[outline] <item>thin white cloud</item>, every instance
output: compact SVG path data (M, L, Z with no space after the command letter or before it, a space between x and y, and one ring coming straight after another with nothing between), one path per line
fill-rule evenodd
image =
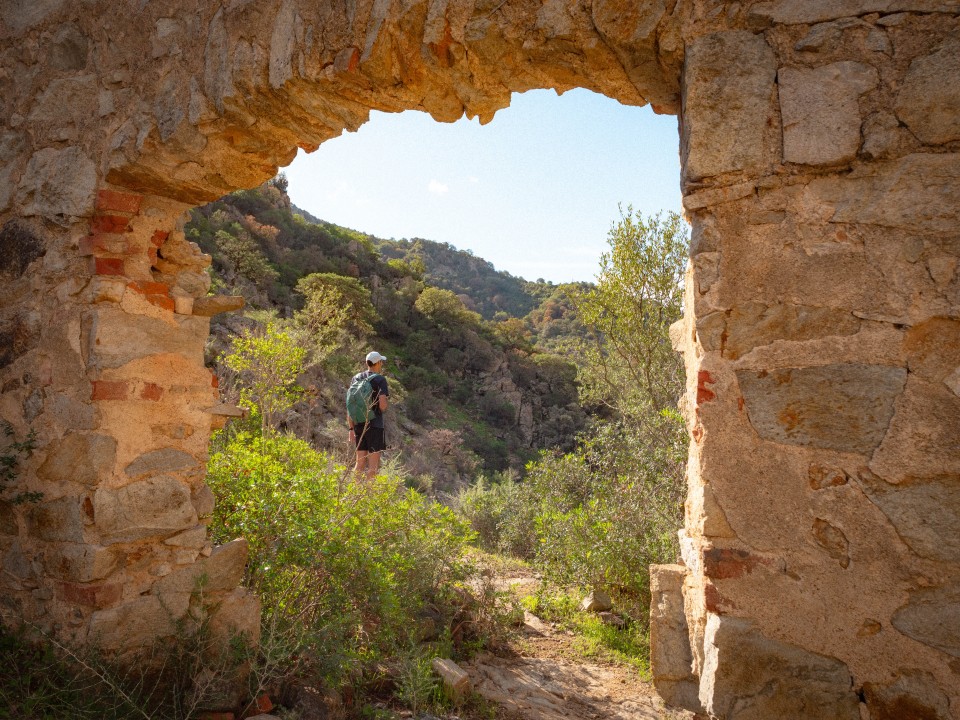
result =
M435 179L431 179L428 185L428 191L433 194L440 195L446 194L449 190L449 185L440 182Z

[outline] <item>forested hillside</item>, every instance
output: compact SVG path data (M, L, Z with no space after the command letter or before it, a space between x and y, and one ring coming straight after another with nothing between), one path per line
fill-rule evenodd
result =
M680 316L687 251L685 224L677 214L644 218L629 208L611 230L595 284L555 286L512 277L445 243L382 240L294 211L282 175L258 188L235 193L193 212L184 232L212 257L211 293L245 297L244 310L215 316L207 356L225 399L250 411L213 436L205 480L216 499L208 525L211 539L225 548L243 536L247 553L243 584L258 597L259 641L231 636L229 653L209 654L215 631L202 604L163 654L173 675L147 680L148 674L119 675L97 660L53 663L60 652L36 653L25 639L0 635L0 651L21 682L6 702L40 708L36 717L83 717L194 719L206 707L235 710L242 718L272 694L298 718L396 718L439 713L442 717L491 718L485 705L453 709L432 671L434 657L468 660L481 650L497 650L527 609L570 634L574 651L644 671L648 666L649 564L677 561L687 436L675 403L685 383L667 330ZM352 473L353 452L345 428L344 390L370 348L386 354L390 393L385 460L374 477ZM496 590L497 567L513 567L538 578L536 593L520 596ZM587 590L613 602L605 617L577 611ZM225 700L219 689L247 677L246 699ZM162 694L171 712L154 713ZM193 593L203 603L203 579Z
M291 205L282 176L256 189L237 192L194 212L184 232L212 257L213 293L244 295L248 306L242 315L220 315L215 321L209 361L213 363L239 333L262 332L271 319L289 327L309 353L306 371L299 383L309 391L280 421L281 425L323 449L344 449L342 393L369 348L389 356L388 372L394 404L388 429L392 453L419 484L450 490L471 480L477 473L519 469L543 448L572 449L588 417L578 400L576 364L563 356L563 339L584 334L563 287L530 282L496 271L488 262L448 245L425 241L386 241L305 216ZM230 393L229 372L224 388Z

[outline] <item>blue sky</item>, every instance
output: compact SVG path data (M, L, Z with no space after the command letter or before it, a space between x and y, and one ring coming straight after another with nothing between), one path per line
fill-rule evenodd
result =
M575 90L558 97L554 91L544 90L520 94L486 126L465 119L449 124L435 122L425 112L375 113L359 130L328 141L312 154L301 153L286 170L292 202L320 218L383 238L422 238L448 243L491 261L497 269L532 280L542 278L556 282L594 279L611 224L619 218L618 205L632 205L647 215L662 210L680 211L677 121L674 116L656 116L649 107L633 108L585 90Z

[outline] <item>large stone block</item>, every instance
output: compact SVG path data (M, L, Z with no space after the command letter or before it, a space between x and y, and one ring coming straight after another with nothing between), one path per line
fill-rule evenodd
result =
M18 581L30 579L36 575L36 569L24 550L19 540L7 540L0 540L0 554L2 558L0 562L0 568L3 572L0 576L0 583L5 583L11 579Z
M888 483L865 469L859 473L861 487L867 496L888 518L900 537L916 554L929 559L953 563L960 563L960 477L939 480L916 481L896 485Z
M892 619L893 626L902 633L917 641L955 657L960 657L960 583L949 586L917 589L911 592L908 603L897 610Z
M960 38L951 35L932 53L913 60L898 92L896 103L896 114L922 142L933 145L942 144L960 139Z
M125 467L125 474L132 479L141 479L148 476L169 473L180 473L186 471L197 471L199 467L196 459L188 453L174 448L165 448L143 454Z
M174 547L201 550L207 543L207 528L204 524L191 528L164 540L164 544Z
M192 310L192 314L199 316L210 317L215 315L240 309L244 306L246 300L241 296L232 296L216 295L197 298L193 303Z
M60 579L76 583L87 583L105 578L117 567L118 561L116 554L109 548L93 545L65 543L49 547L45 552L45 567L48 573Z
M762 36L743 31L713 33L698 38L687 48L683 78L682 149L685 177L692 180L738 171L756 171L772 163L778 153L779 132L772 133L769 120L774 117L776 62L773 52Z
M810 181L805 193L811 206L822 206L828 221L835 223L858 223L906 229L914 235L927 232L954 233L960 219L960 153L936 154L913 154L882 164L878 163L855 170L845 177L826 177Z
M650 570L651 594L650 639L650 659L654 685L658 693L668 705L677 706L697 712L703 712L698 695L699 680L693 673L693 658L684 608L683 587L688 568L681 565L651 565Z
M83 542L83 529L84 525L81 512L81 498L69 496L32 506L28 514L28 530L31 535L44 541L75 542Z
M241 637L248 643L255 645L259 643L260 635L261 605L259 597L247 588L238 587L216 602L216 608L210 619L210 629L216 643L223 647L228 647L232 638Z
M248 545L245 539L239 538L216 548L210 556L191 565L166 576L156 583L152 592L161 595L184 593L188 594L196 591L209 592L227 591L236 588L242 580L248 555Z
M189 488L177 478L169 476L159 476L132 483L121 488L100 488L95 492L93 504L96 524L107 543L124 542L159 535L169 535L196 526L198 519L190 499Z
M724 313L713 313L698 324L698 332L705 349L720 349L725 358L736 360L754 348L768 345L778 340L798 342L829 336L844 336L856 334L860 327L860 320L847 309L803 305L783 304L768 305L759 303L745 303L736 306Z
M71 433L51 447L46 459L38 470L38 476L45 480L55 482L75 482L90 486L95 485L103 479L112 471L115 460L117 444L115 439L107 435Z
M865 454L872 452L881 442L893 416L895 400L905 387L906 370L902 368L869 365L842 364L819 367L783 369L770 371L737 371L737 377L750 422L761 438L787 444L813 447Z
M708 617L705 636L705 662L700 684L700 700L711 717L720 720L769 720L773 718L796 720L860 720L859 703L848 667L842 662L763 635L750 621L730 616L720 616L711 613Z
M800 2L793 0L770 0L754 4L750 9L750 17L783 24L796 24L817 23L841 18L862 16L869 13L924 12L955 12L957 8L955 0L804 0Z
M196 317L175 315L171 321L144 315L131 315L117 308L100 308L94 314L90 332L89 351L91 362L101 368L118 368L133 360L151 355L170 353L180 354L202 366L204 345L209 331L209 319Z
M870 470L892 483L909 484L926 479L939 480L953 483L955 487L960 487L960 453L958 449L957 429L960 425L960 400L945 383L927 382L911 372L904 392L895 405L895 412L886 435L869 463Z
M53 139L62 140L74 135L64 127L71 124L80 124L91 119L95 114L98 102L99 91L96 77L92 74L52 79L36 100L28 118L34 128L54 127Z
M36 232L16 220L8 220L0 229L0 276L7 278L18 278L22 276L30 264L35 260L43 256L45 252L45 244Z
M949 708L950 702L943 689L939 687L931 674L913 669L906 669L898 673L894 681L885 684L873 683L864 683L865 704L870 714L870 720L952 720L953 716Z
M844 61L814 68L792 67L780 68L778 81L783 133L783 153L785 162L812 165L824 165L844 163L854 159L860 146L861 134L861 117L858 99L860 95L876 87L878 80L877 69L862 63Z
M22 206L22 216L39 216L47 218L88 216L92 214L97 180L97 175L95 163L76 146L64 149L44 148L36 153L28 163L17 190L17 202Z
M164 603L157 597L152 595L145 595L117 607L96 611L91 615L88 636L88 641L105 650L112 651L128 650L145 647L160 638L172 636L176 630L176 622L186 610L185 605L175 607Z

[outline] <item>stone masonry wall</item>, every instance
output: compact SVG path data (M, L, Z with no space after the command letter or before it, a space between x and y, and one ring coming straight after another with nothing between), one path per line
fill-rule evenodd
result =
M674 328L675 344L686 357L688 388L683 402L692 437L685 528L681 533L684 567L655 567L655 681L667 699L721 718L960 718L960 275L960 21L956 7L943 3L800 3L780 1L757 4L687 37L683 79L682 134L684 204L693 226L685 321Z
M44 493L39 503L0 504L0 564L4 622L27 620L66 638L122 652L169 632L202 574L225 610L222 624L255 633L257 602L238 586L246 553L242 540L213 550L203 524L214 502L203 482L206 448L218 398L201 358L207 327L205 259L178 231L186 208L267 179L296 153L365 122L370 110L420 109L448 122L466 113L487 122L515 90L586 87L627 103L679 114L684 204L693 228L685 320L673 330L687 361L688 386L683 405L692 435L682 564L653 568L652 652L656 687L667 700L721 718L960 718L960 422L960 0L592 1L413 0L340 4L301 0L108 4L100 0L37 0L0 5L0 416L22 436L35 429L39 448L21 466L17 490Z

